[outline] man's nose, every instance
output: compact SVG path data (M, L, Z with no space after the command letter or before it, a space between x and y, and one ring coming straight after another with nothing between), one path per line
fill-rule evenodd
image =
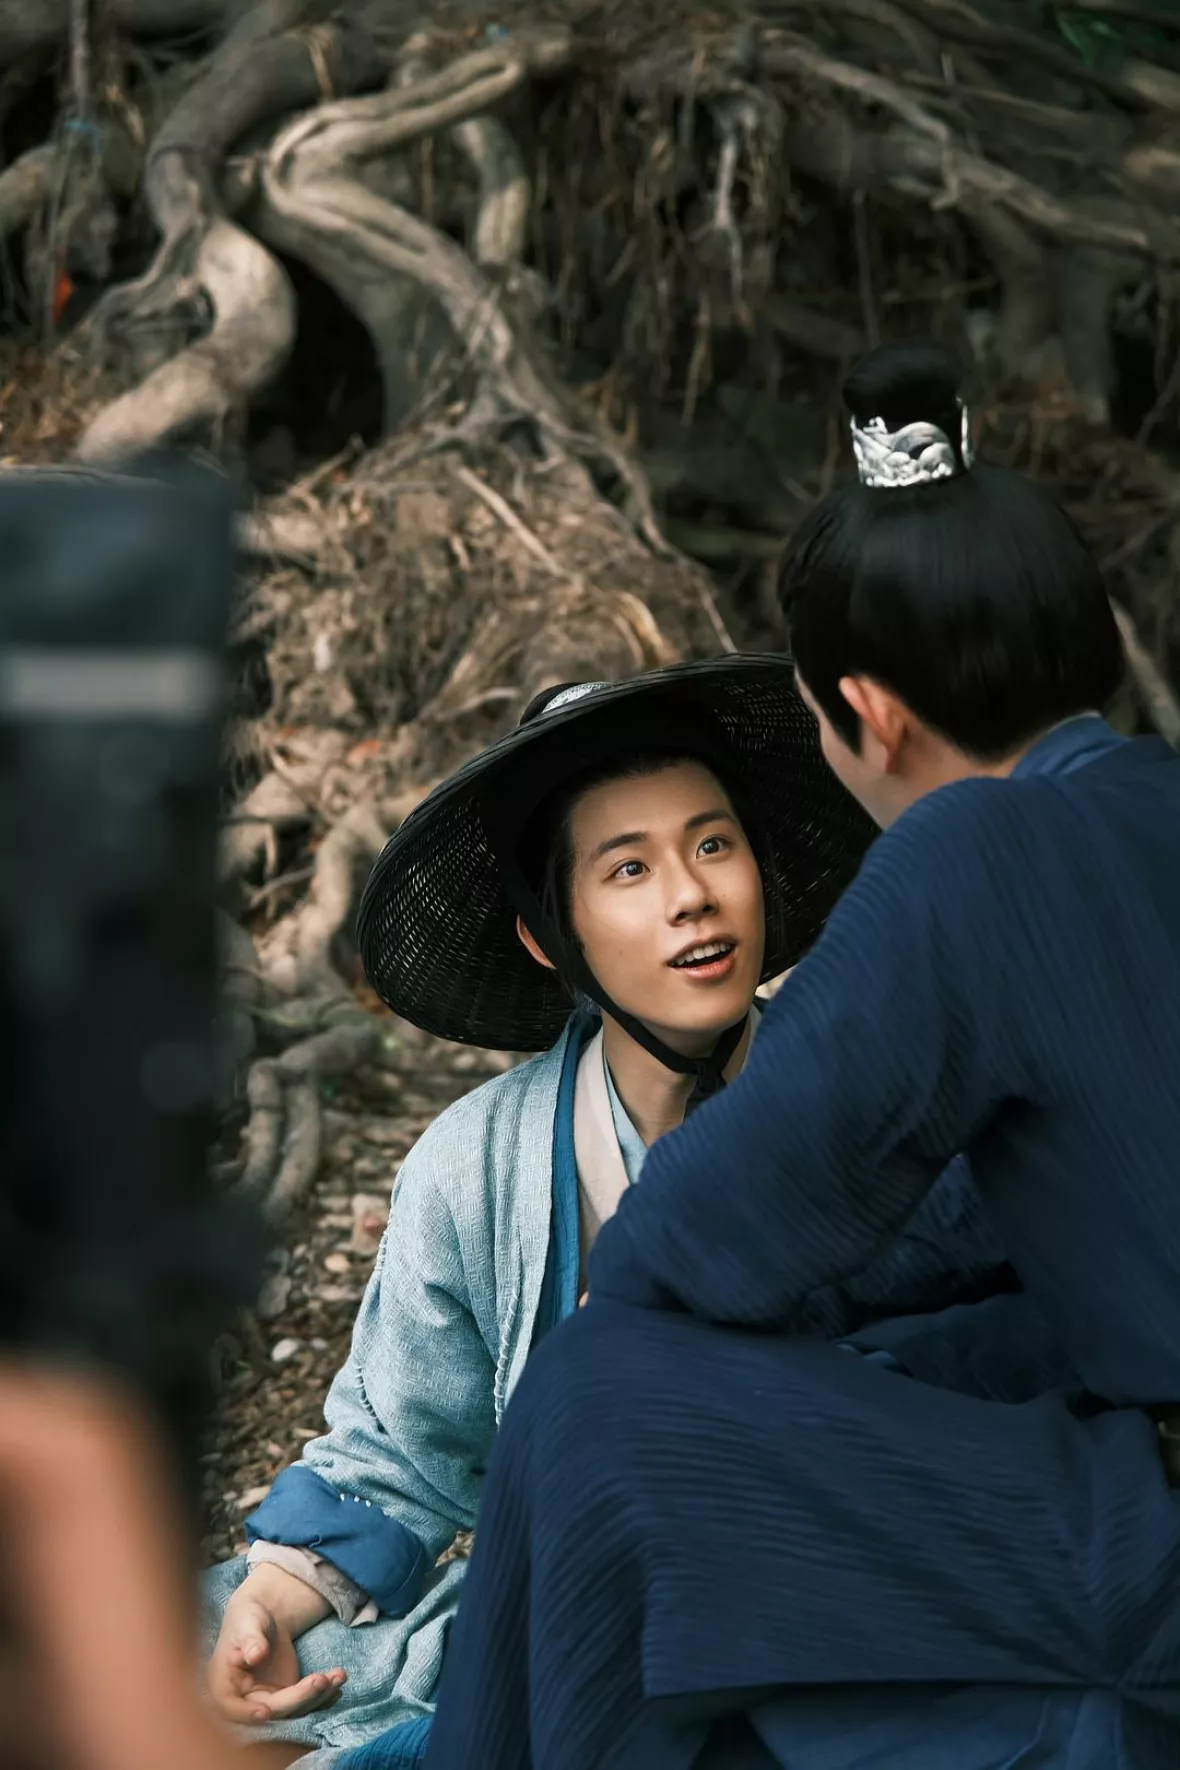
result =
M707 913L716 907L711 890L703 875L689 864L681 860L671 868L667 905L669 922L678 923Z

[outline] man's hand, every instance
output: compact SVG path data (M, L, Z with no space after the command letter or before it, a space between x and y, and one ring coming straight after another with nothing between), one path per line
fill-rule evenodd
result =
M294 1639L328 1615L331 1607L311 1587L279 1567L264 1565L253 1570L227 1603L219 1636L207 1673L209 1693L223 1718L245 1724L287 1719L330 1707L337 1701L347 1675L341 1668L301 1677Z

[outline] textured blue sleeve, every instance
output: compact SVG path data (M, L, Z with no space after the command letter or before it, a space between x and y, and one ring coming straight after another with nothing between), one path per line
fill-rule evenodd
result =
M423 1762L430 1735L431 1717L420 1717L402 1723L362 1745L346 1752L335 1761L337 1770L417 1770Z
M866 1355L889 1359L909 1376L926 1385L1005 1404L1022 1404L1048 1393L1081 1396L1084 1385L1059 1336L1030 1297L1022 1293L1010 1293L917 1316L898 1317L874 1324L841 1343Z
M813 1292L801 1303L796 1322L797 1330L830 1340L849 1336L870 1324L901 1315L910 1316L976 1302L1018 1289L1018 1279L995 1232L988 1221L965 1158L958 1157L943 1171L904 1229L863 1272Z
M651 1149L640 1186L630 1189L599 1237L589 1263L589 1294L641 1306L680 1309L717 1321L798 1328L810 1295L863 1274L897 1241L945 1167L987 1124L1018 1083L1019 992L1009 986L1005 919L996 911L1005 875L1021 865L1008 834L1005 782L970 781L929 795L877 841L813 951L799 964L766 1011L742 1075Z
M310 1549L321 1555L367 1593L387 1615L401 1616L413 1607L419 1597L428 1564L424 1547L408 1528L368 1501L337 1491L303 1464L294 1464L280 1473L265 1500L244 1522L247 1539Z

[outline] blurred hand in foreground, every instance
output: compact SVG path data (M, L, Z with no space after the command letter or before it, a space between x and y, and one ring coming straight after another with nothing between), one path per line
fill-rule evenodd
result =
M5 1715L2 1770L251 1770L276 1770L304 1753L294 1745L241 1748L225 1737L197 1694L193 1585L162 1447L139 1406L113 1384L20 1364L0 1362L0 1693Z

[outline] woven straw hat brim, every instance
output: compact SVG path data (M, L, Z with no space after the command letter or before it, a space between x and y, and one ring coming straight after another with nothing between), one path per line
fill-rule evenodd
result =
M432 1034L461 1043L516 1052L544 1050L556 1041L572 1009L571 999L556 977L529 957L517 937L515 910L505 891L499 863L481 813L483 793L493 775L510 784L517 768L524 788L530 751L558 727L616 716L636 697L670 697L681 707L697 708L724 740L730 779L761 822L768 938L764 977L779 975L811 946L874 836L874 826L824 763L815 722L796 691L790 664L780 656L739 654L662 670L616 683L517 729L483 752L430 794L391 838L368 879L358 917L358 942L368 981L395 1013Z

